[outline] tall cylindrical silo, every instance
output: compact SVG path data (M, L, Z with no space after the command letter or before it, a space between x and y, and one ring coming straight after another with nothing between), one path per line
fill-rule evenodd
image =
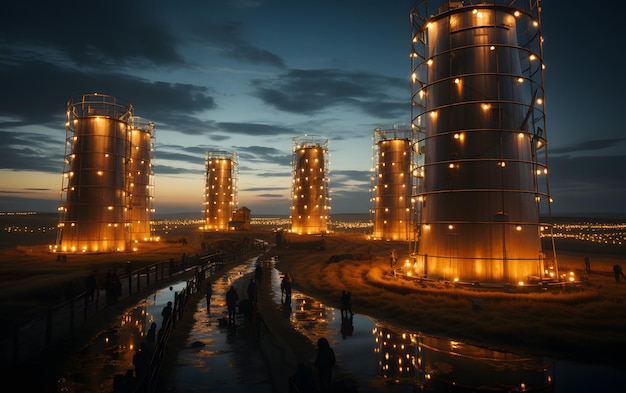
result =
M153 204L154 194L154 174L152 160L152 155L154 151L154 142L156 129L155 124L137 116L132 116L130 123L130 148L126 184L129 197L129 205L127 213L128 221L130 225L129 233L131 242L143 242L155 240L151 222L151 217L154 210Z
M515 283L538 279L557 272L553 245L547 258L542 245L542 231L551 231L551 225L540 222L542 212L550 216L550 201L547 177L542 49L538 1L480 1L471 3L423 0L412 10L413 42L412 62L413 66L412 126L423 133L423 180L418 196L422 204L419 231L419 249L416 268L424 276L455 281ZM547 207L542 211L544 201Z
M237 162L236 153L223 151L207 151L205 163L206 163L204 215L205 219L205 225L204 229L210 231L221 231L229 229L228 224L232 220L233 214L237 207L236 196L237 172Z
M329 143L328 139L318 136L305 136L293 138L292 153L293 181L292 187L291 232L299 234L320 234L328 231L330 208L329 204L330 200L329 195L327 171L328 171L328 162Z
M374 239L408 241L413 237L414 211L411 199L414 192L411 171L413 167L413 152L412 147L415 142L415 134L409 125L395 125L393 126L376 128L374 132L375 172L374 184L372 189L373 221L373 231L372 235Z
M129 120L133 112L133 107L130 103L115 97L99 94L88 94L68 100L67 107L66 147L59 226L56 251L61 252L100 252L123 251L127 249L127 224L126 219L127 197L125 180L129 141Z

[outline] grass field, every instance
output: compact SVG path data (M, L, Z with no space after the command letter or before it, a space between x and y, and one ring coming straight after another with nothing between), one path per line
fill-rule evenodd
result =
M612 265L619 262L626 268L626 254L623 247L607 247L593 243L562 239L556 242L560 272L573 271L579 278L584 275L584 255L590 255L592 272L582 284L569 289L520 294L487 292L459 288L439 282L428 283L403 280L391 275L388 268L389 249L406 249L406 243L380 242L369 241L360 231L335 232L325 237L325 250L319 251L320 236L288 236L289 245L272 249L269 254L281 257L277 268L292 275L296 289L337 306L342 289L349 289L353 294L354 311L416 331L502 345L540 354L605 362L616 362L626 348L626 282L616 283L612 273ZM0 324L5 325L38 315L65 300L65 289L69 283L81 285L85 277L95 271L101 280L109 268L124 268L129 261L134 269L153 263L199 252L204 241L218 248L234 247L243 237L260 238L272 242L276 234L269 230L221 233L201 233L193 225L170 227L161 242L142 246L140 253L71 254L65 262L57 262L55 254L48 252L56 233L47 230L36 235L16 234L12 241L3 240L5 246L0 251L0 305L4 311ZM327 263L330 256L337 254L366 254L370 246L374 257L371 262L364 259L345 260L337 263ZM479 307L473 307L477 298L481 298ZM32 241L19 241L22 235ZM31 225L39 218L32 217Z

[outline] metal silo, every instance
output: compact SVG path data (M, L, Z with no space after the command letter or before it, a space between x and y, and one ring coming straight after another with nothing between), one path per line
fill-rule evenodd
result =
M232 219L233 213L237 208L236 190L237 186L237 166L238 168L236 153L223 151L207 151L205 160L206 168L204 201L205 230L216 231L228 230L228 224Z
M416 198L420 201L419 247L415 261L417 273L427 277L465 282L520 283L558 274L553 243L547 253L542 246L542 234L552 232L550 223L541 223L541 214L551 217L548 185L541 26L539 1L432 1L417 1L411 12L412 35L412 126L425 134L418 144L423 151L422 181Z
M374 142L375 176L372 190L373 220L373 232L372 236L374 239L408 241L413 237L414 211L411 199L415 192L411 174L413 167L413 151L412 147L415 142L415 133L409 125L392 125L394 126L376 128L374 132Z
M87 94L68 100L67 107L66 142L61 201L56 250L58 252L100 252L123 251L127 250L127 225L125 212L127 207L127 198L125 178L129 143L129 120L133 112L133 107L130 103L112 96L97 94Z
M329 143L328 139L318 136L304 136L293 138L292 153L293 182L292 186L291 231L298 234L318 234L327 232L330 214L328 180L327 176Z
M130 225L129 234L131 242L143 242L155 240L154 233L151 223L151 216L154 211L153 203L154 195L154 174L152 162L152 155L154 151L155 130L155 124L133 115L130 122L130 147L126 183L129 205L127 212L127 217Z

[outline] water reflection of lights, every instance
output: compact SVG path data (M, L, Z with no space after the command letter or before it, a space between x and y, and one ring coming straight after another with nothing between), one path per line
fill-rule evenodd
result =
M313 299L305 297L302 295L294 292L291 299L292 304L295 304L290 315L290 320L294 326L300 326L304 328L304 325L314 322L320 323L321 322L335 321L335 318L332 307L326 307L323 303Z
M175 294L181 291L185 286L187 282L181 282L172 286L168 289L163 289L156 292L133 307L128 309L121 315L118 325L107 330L101 334L102 341L108 348L105 357L109 358L108 360L100 359L101 362L112 362L118 365L122 369L133 369L132 359L140 343L144 341L148 330L150 326L153 322L157 322L160 328L160 322L162 318L160 314L167 301L173 301Z
M385 327L376 326L372 331L376 344L374 351L378 356L378 371L383 378L396 383L412 383L428 390L441 386L452 386L486 390L501 389L529 391L547 389L553 384L553 363L547 363L541 358L523 356L471 345L452 340L426 336L415 333L397 333Z

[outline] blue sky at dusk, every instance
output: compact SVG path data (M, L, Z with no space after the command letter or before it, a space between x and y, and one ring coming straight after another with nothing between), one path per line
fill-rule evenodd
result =
M256 214L289 214L292 139L307 134L329 138L331 213L366 213L369 207L373 131L376 127L410 122L410 69L411 29L409 15L414 0L358 1L354 0L298 1L246 0L178 1L34 2L26 0L3 5L0 24L0 211L31 210L53 213L59 205L62 178L67 100L94 91L122 98L133 104L137 116L156 123L155 180L155 206L157 213L196 212L201 216L204 186L204 157L207 150L236 151L239 163L238 202ZM616 1L612 10L591 9L586 1L544 1L541 19L544 47L548 151L553 214L590 213L626 214L626 166L624 116L626 86L615 42L621 43L626 38L619 19L626 6Z

